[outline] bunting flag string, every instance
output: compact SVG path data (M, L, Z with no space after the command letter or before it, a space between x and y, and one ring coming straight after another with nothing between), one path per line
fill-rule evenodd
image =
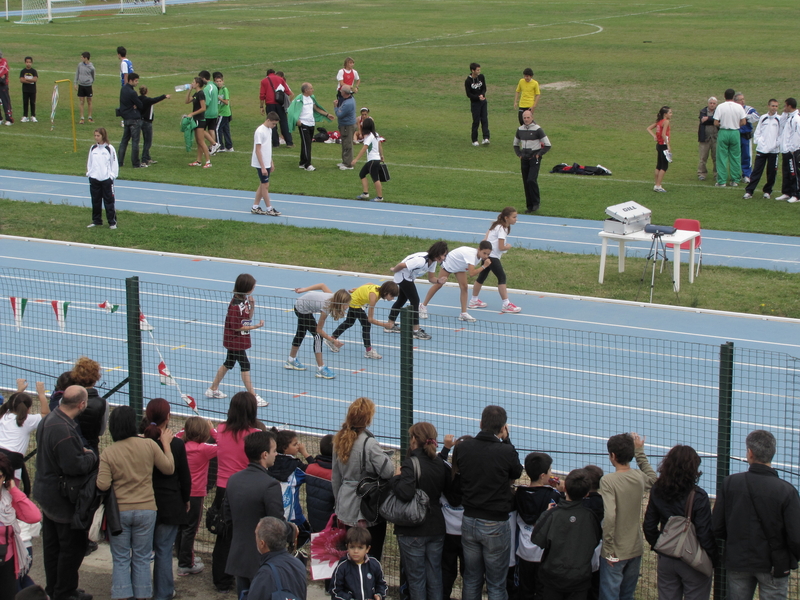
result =
M65 332L66 328L66 320L67 310L71 302L66 301L59 301L55 300L50 302L53 308L58 324L62 332Z
M23 317L28 300L24 298L14 297L9 298L11 304L15 325L17 332L19 332L21 327Z

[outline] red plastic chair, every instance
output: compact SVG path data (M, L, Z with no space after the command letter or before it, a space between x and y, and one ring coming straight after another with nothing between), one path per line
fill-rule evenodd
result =
M689 219L677 218L674 223L674 227L680 230L701 232L701 225L699 220ZM694 239L695 246L695 250L698 254L696 264L696 277L699 273L702 260L701 237L699 234L698 237ZM681 250L690 250L691 240L680 245ZM665 247L670 248L674 247L674 244L667 243Z

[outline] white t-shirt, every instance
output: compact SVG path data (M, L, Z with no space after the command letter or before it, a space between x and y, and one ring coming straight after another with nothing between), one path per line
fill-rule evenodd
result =
M738 130L740 126L740 120L746 118L745 111L741 105L732 101L726 101L717 106L713 119L719 121L720 125L720 129Z
M375 160L380 161L381 159L379 135L376 131L375 135L370 133L364 138L363 143L368 148L367 157L367 161Z
M477 252L477 248L465 246L454 249L449 253L441 265L448 273L454 273L466 271L469 265L475 266L478 262Z
M492 244L492 251L489 257L500 259L506 251L500 251L500 240L505 241L508 234L506 228L499 224L490 230L486 239Z
M334 294L321 291L311 291L300 296L295 303L295 309L301 314L308 314L321 313L325 312L325 306Z
M412 281L424 274L430 272L434 272L437 266L437 262L433 261L429 266L427 262L427 252L420 252L407 256L403 261L407 267L399 271L394 274L394 282L399 284L404 280Z
M251 162L251 166L257 168L261 167L258 160L257 151L257 145L260 144L260 149L264 167L270 169L272 162L272 129L262 124L256 130L254 136L254 144Z
M41 414L29 414L20 428L16 421L17 415L11 412L7 412L0 419L0 447L13 452L24 454L27 450L31 433L35 431L42 418Z
M314 112L314 100L309 96L302 95L302 108L298 121L304 125L313 127L315 125Z

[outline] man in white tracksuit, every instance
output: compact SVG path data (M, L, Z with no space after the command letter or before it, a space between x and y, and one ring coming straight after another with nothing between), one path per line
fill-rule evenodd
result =
M763 115L759 119L753 138L756 145L756 157L750 181L745 190L744 199L752 198L766 165L767 173L767 181L763 188L763 197L768 200L775 184L780 148L780 136L781 126L780 117L777 113L779 105L777 99L770 99L768 103L768 113Z
M780 118L781 123L780 146L780 151L782 155L782 194L775 199L781 201L785 200L792 203L798 202L798 184L797 161L800 154L800 116L797 109L797 102L795 98L786 98L784 112Z

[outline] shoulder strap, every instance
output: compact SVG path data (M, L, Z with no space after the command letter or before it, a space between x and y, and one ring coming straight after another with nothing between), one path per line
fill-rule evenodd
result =
M693 506L694 501L696 493L694 486L688 496L685 511L685 515L689 520L691 522Z
M365 456L366 452L366 443L370 436L367 432L364 442L362 446L361 467L362 477L365 473L366 469L366 460Z
M270 84L272 88L274 93L275 93L275 88L274 84L270 78L268 74L266 77Z
M419 460L417 456L412 456L411 458L414 469L415 475L415 486L419 488L419 482L421 475L421 470Z
M278 591L283 591L283 586L282 586L280 577L278 572L274 565L268 562L267 564L270 568L272 572L275 585Z
M752 492L751 482L748 476L749 472L743 473L748 492L748 496L752 505L762 531L767 539L771 551L774 551L778 549L775 538L769 533L765 527L759 511L757 503L755 503Z

